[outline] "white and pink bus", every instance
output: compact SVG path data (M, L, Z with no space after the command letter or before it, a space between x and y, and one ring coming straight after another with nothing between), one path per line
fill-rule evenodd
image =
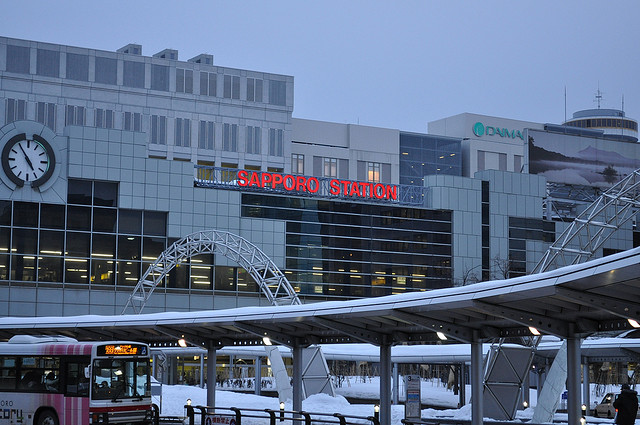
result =
M153 419L150 380L150 363L149 346L134 342L79 342L73 338L62 337L17 335L11 338L8 342L0 343L0 425L42 425L151 424Z

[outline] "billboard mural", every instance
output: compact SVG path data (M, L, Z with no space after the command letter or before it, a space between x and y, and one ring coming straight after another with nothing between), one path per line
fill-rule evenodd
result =
M599 187L606 190L640 167L640 143L624 142L584 136L569 135L538 130L528 129L528 155L529 173L543 175L551 182Z

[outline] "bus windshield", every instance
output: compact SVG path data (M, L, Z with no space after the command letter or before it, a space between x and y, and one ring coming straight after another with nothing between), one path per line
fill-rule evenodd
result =
M150 364L149 359L127 359L119 358L115 359L94 359L92 380L93 390L92 398L96 400L111 400L131 398L141 398L144 396L150 396Z

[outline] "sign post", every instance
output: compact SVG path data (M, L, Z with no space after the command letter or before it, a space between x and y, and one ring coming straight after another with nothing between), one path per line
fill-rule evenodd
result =
M421 419L421 381L419 375L407 375L405 378L405 420L409 421Z

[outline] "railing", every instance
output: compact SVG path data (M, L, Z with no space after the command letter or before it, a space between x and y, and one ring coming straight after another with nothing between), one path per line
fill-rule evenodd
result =
M242 425L243 419L251 418L254 419L262 419L270 425L277 425L281 422L288 421L287 425L291 424L302 425L334 424L339 425L380 425L379 418L375 416L366 417L362 416L345 415L337 413L331 414L300 411L292 411L268 409L247 409L200 406L185 405L187 421L187 425L196 425L196 416L200 419L200 425L234 425ZM224 411L233 412L226 415L218 412ZM224 417L228 417L229 421L219 420ZM199 409L199 413L195 412Z
M366 202L421 206L423 205L428 188L410 185L375 184L369 182L355 181L348 180L349 187L355 183L359 189L357 195L353 194L350 189L345 192L340 184L337 189L331 185L335 178L294 175L283 175L279 174L278 183L272 182L274 173L256 171L260 177L260 181L267 181L266 188L250 184L241 187L238 172L244 170L211 166L194 165L194 186L243 191L303 196L329 199L354 200ZM395 200L389 196L390 187L395 188ZM304 180L307 184L310 179L314 182L310 185L300 183ZM313 189L312 193L307 189Z

